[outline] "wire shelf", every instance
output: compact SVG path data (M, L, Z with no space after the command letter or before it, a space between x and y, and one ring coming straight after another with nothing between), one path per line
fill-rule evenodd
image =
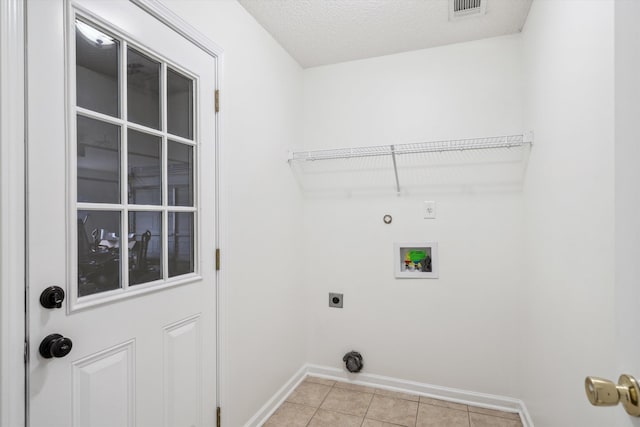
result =
M386 156L438 152L490 149L519 147L532 142L525 134L464 139L388 145L322 150L291 152L288 161L311 161Z
M288 160L290 164L301 162L312 162L328 160L353 159L363 158L390 157L392 162L396 191L400 193L400 184L398 174L398 158L413 154L450 152L455 151L503 149L516 148L532 144L533 140L533 132L527 132L522 134L476 138L397 144L334 149L290 152Z

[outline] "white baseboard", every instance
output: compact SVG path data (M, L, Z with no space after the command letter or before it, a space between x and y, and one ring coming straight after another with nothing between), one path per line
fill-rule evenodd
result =
M291 378L287 383L276 392L272 398L267 401L263 406L243 427L255 427L262 426L268 419L286 399L289 395L304 379L307 375L307 365L303 365Z
M352 374L343 369L316 365L306 364L252 417L245 427L257 427L262 425L286 399L289 395L306 376L310 375L323 378L400 392L408 393L455 402L468 405L507 412L518 413L522 419L523 427L535 427L524 402L519 399L433 385L367 373Z

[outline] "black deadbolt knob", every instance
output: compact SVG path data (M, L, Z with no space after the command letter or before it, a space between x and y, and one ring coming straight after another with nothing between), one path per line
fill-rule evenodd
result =
M72 347L72 342L70 338L66 338L59 334L51 334L44 338L39 347L39 352L43 358L60 358L66 356L71 351Z
M64 300L65 294L63 289L58 286L51 286L43 290L40 297L40 302L43 307L51 309L56 308L61 308Z

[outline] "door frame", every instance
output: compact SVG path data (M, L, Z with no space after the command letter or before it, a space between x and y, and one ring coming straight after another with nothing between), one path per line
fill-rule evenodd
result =
M25 294L26 290L25 247L26 234L25 199L26 172L25 155L26 146L25 83L25 4L22 0L6 0L0 2L0 237L0 322L0 378L0 426L25 426Z
M26 105L27 91L26 70L26 0L2 0L0 4L0 237L0 335L0 376L3 380L0 384L0 427L12 427L25 426L27 421L27 397L26 343L28 339L26 328L27 321L26 298L28 287L26 258L27 250L25 244L28 231L26 220L26 203L27 175L26 153L28 145ZM224 50L158 0L129 0L210 55L216 58L216 88L221 92ZM217 406L221 405L227 382L223 367L227 365L225 353L220 350L226 346L227 317L226 308L227 294L225 290L223 268L217 271L216 290L216 313L217 321L216 366ZM216 248L227 247L226 227L227 221L226 209L221 209L221 202L227 206L228 194L221 183L224 178L221 169L222 112L218 112L214 119L216 123L215 148Z

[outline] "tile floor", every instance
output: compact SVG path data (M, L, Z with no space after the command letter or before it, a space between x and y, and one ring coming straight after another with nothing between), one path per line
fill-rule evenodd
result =
M307 377L292 393L263 426L268 427L396 427L400 426L411 427L523 427L518 414L473 407L461 404L414 395L383 390L313 377Z

